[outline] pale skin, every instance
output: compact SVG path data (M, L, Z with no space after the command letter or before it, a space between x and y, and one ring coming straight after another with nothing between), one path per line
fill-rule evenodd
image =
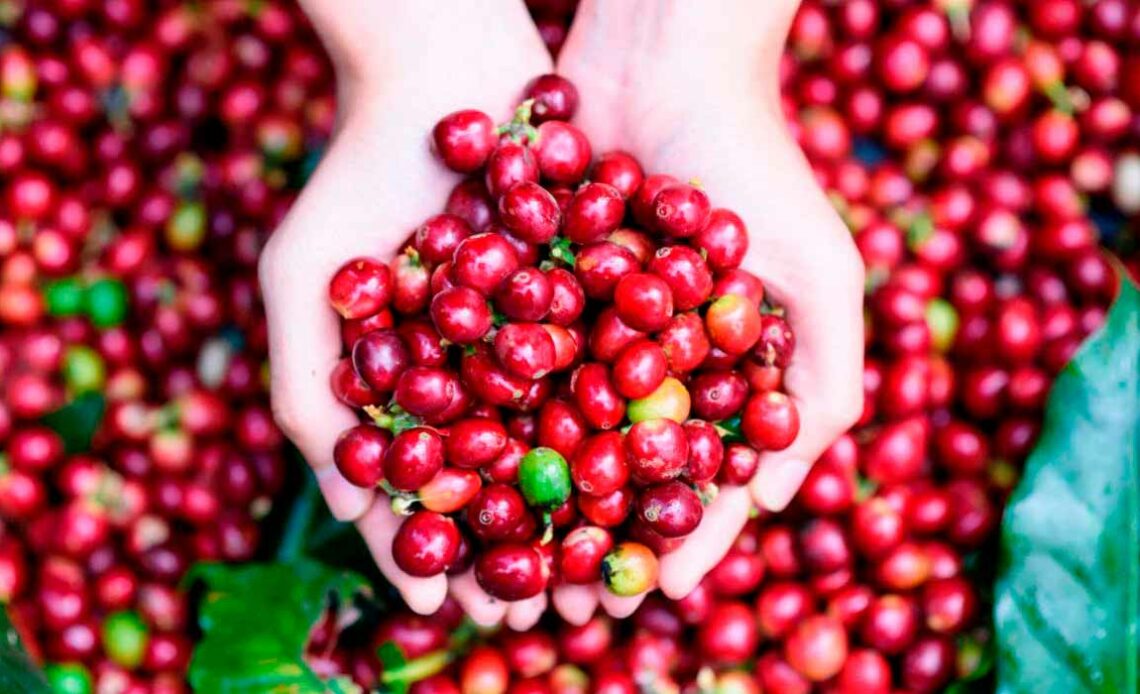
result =
M507 120L531 77L556 70L577 84L582 102L574 122L590 137L595 153L617 148L632 152L648 171L698 179L716 205L735 210L749 225L751 250L743 266L764 279L769 296L784 306L797 337L796 356L784 380L800 412L801 432L788 450L763 454L760 469L748 488L724 487L682 547L662 559L659 586L671 599L685 596L722 557L755 504L774 512L786 507L816 459L857 417L862 406L862 267L848 233L828 203L784 125L778 102L777 61L796 1L714 0L697 4L680 0L583 1L557 66L552 63L520 0L301 0L336 65L341 120L328 153L263 254L261 276L270 327L273 407L279 423L310 462L333 515L356 523L384 574L417 613L435 612L450 591L477 623L529 628L549 606L545 595L512 604L491 599L471 576L414 578L397 569L390 555L391 540L400 522L382 495L352 486L336 472L331 454L338 433L356 422L356 416L332 396L327 378L340 353L338 322L326 299L327 281L343 262L355 256L391 257L417 223L437 212L458 177L435 161L426 136L440 116L461 108L480 108L499 121ZM630 615L645 595L619 599L598 586L558 586L549 599L567 621L582 624L600 607L616 618Z

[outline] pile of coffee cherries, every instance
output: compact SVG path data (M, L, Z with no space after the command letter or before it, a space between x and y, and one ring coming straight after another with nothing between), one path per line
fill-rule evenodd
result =
M200 5L164 0L151 3L48 0L4 4L0 17L0 451L0 599L23 640L60 692L185 692L195 622L182 578L196 560L249 561L258 548L265 518L285 488L284 440L272 421L265 382L266 330L255 271L259 249L294 198L306 155L327 138L332 125L331 70L298 7L271 0L254 6L226 0Z
M676 547L698 524L717 483L744 484L755 471L759 451L783 449L795 438L799 425L796 407L780 387L795 341L781 310L766 303L763 281L740 267L749 248L745 223L728 209L714 208L699 185L662 174L645 175L633 156L616 150L593 159L588 138L568 122L578 101L575 87L560 76L535 78L513 121L498 127L481 111L460 111L444 117L432 131L437 154L450 169L470 176L455 187L442 212L422 222L397 258L353 258L331 278L329 300L343 319L345 356L331 375L336 397L369 418L340 436L334 460L349 481L389 491L397 508L410 512L393 541L393 558L414 577L461 571L473 564L478 583L491 595L510 601L531 597L557 581L604 584L617 595L637 594L653 586L658 556Z

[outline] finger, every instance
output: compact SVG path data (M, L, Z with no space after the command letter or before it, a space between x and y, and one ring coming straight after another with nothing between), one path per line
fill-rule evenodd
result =
M714 501L706 508L701 523L684 541L681 546L661 559L659 584L663 593L671 599L677 600L687 596L728 551L748 519L752 501L746 488L733 486L721 489Z
M640 605L648 594L648 591L642 593L634 596L617 596L611 593L603 587L599 586L600 599L600 603L603 609L612 617L616 619L623 619L631 615Z
M478 584L472 569L460 575L450 578L450 592L471 619L478 625L484 627L492 626L501 623L507 613L510 603L499 600L487 594Z
M382 573L399 592L410 609L419 614L428 615L435 613L442 605L448 593L447 577L443 574L425 578L410 576L397 566L392 556L392 541L402 521L391 511L387 497L378 495L371 508L355 523Z
M553 594L553 602L556 610L566 621L576 626L584 624L590 620L597 608L600 597L599 593L602 589L599 584L586 585L572 584L564 584L555 588Z
M511 603L507 611L506 621L508 626L515 631L527 631L538 622L548 606L548 598L544 591L533 597L517 602Z
M261 266L262 284L268 323L271 360L271 392L274 415L283 432L294 442L313 470L319 486L332 514L340 520L354 520L368 510L375 495L371 490L361 489L347 481L334 466L332 454L338 433L357 424L355 414L335 398L329 384L329 377L340 356L340 336L333 311L325 309L327 302L324 284L303 273L289 281L281 281L280 273L287 272L286 259L275 262L267 257Z

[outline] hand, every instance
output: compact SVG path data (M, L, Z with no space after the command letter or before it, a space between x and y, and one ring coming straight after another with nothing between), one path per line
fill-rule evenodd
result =
M770 511L780 511L791 501L812 464L833 440L855 422L861 410L863 268L850 235L824 196L784 122L779 103L778 61L798 1L715 0L703 3L664 0L582 1L557 69L577 85L581 98L576 123L590 137L596 152L625 148L637 157L649 173L661 172L699 180L715 205L733 209L749 224L751 248L743 266L764 280L768 296L785 308L797 340L795 356L785 375L785 385L798 408L802 427L796 441L785 451L764 453L750 489L757 504ZM706 511L705 519L678 550L662 558L659 584L665 594L673 598L684 597L723 556L746 521L750 507L745 490L726 488Z
M356 415L332 396L328 377L341 351L337 317L327 304L328 279L344 262L359 255L392 258L415 226L437 211L459 178L437 162L429 149L427 133L441 116L461 108L478 108L502 121L509 119L529 78L552 70L549 57L521 2L482 0L419 2L412 0L309 0L302 2L337 65L340 122L330 148L298 200L264 251L259 269L270 329L273 409L280 425L309 461L332 513L342 520L354 520L383 572L415 612L433 613L447 596L448 583L444 575L418 580L397 569L391 556L391 541L401 520L391 512L387 498L349 484L334 467L331 455L338 433L357 422ZM453 582L452 592L477 622L487 623L504 619L514 628L529 628L546 608L546 596L509 605L490 599L468 575Z

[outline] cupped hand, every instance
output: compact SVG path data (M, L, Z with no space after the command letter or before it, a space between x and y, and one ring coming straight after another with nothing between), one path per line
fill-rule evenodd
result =
M589 136L597 152L623 148L638 158L648 173L665 173L698 180L715 205L735 210L749 226L750 250L742 266L765 280L766 294L783 307L796 336L796 352L785 374L785 386L798 408L801 428L793 444L783 451L762 453L760 467L749 488L755 501L768 511L780 511L790 502L816 458L855 421L861 410L863 268L849 234L822 192L784 122L778 99L778 60L797 3L793 1L715 0L703 3L651 0L620 2L582 0L557 69L579 87L580 107L574 122ZM667 597L686 596L723 556L748 518L751 506L745 489L725 488L707 510L704 520L679 549L662 558L659 584Z
M462 108L477 108L502 121L508 120L528 80L551 69L550 59L522 4L486 0L442 2L351 0L309 0L302 2L337 66L340 122L329 149L299 199L264 250L259 270L269 322L273 409L280 425L309 461L332 513L342 520L354 520L383 572L415 612L432 613L443 603L449 588L446 577L414 578L401 571L392 560L391 542L400 522L383 495L351 485L333 466L332 453L338 434L357 422L356 415L333 397L328 378L341 353L338 319L327 302L328 280L343 263L356 256L393 257L415 226L439 210L458 177L438 163L429 148L428 134L439 117ZM516 628L527 628L546 610L546 596L510 605L492 600L468 576L453 580L452 592L477 622L488 623L503 619Z

